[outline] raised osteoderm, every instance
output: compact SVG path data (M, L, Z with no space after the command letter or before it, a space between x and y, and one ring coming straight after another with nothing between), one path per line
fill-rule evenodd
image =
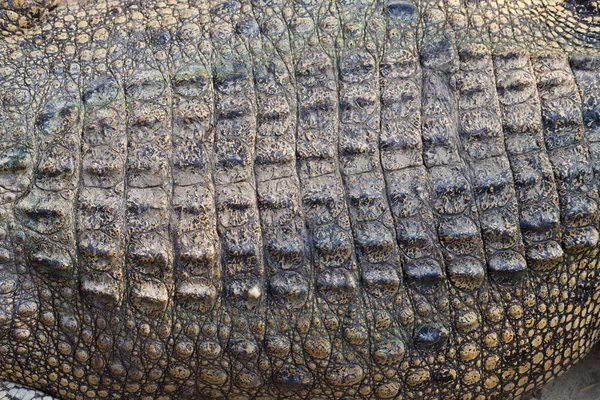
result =
M32 0L0 0L0 379L1 398L44 398L21 387L35 388L60 399L129 399L152 400L223 399L516 399L556 377L584 356L599 336L600 288L598 284L600 153L600 2L589 0L148 0L47 2Z

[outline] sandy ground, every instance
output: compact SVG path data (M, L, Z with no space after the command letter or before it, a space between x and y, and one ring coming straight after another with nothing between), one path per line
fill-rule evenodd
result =
M600 400L600 345L596 345L584 359L566 373L540 391L536 392L529 400Z

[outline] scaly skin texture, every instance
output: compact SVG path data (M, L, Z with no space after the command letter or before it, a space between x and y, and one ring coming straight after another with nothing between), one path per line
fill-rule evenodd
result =
M14 0L0 6L0 200L0 378L64 399L488 399L517 399L554 378L582 358L597 339L600 308L598 280L598 189L600 173L600 16L596 1L530 0L524 2L399 0L240 0L98 1L58 5ZM25 390L0 385L0 397L19 398Z
M58 4L58 0L0 0L0 33L5 36L17 33L22 34L24 30L39 24L47 16L48 12L55 8Z

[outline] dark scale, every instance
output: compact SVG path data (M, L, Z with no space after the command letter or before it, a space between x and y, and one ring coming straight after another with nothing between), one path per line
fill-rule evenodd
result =
M524 242L526 259L533 270L546 270L554 268L563 258L564 253L560 243L561 238L559 210L555 179L550 161L545 150L540 104L533 72L528 54L522 50L512 49L496 55L494 59L494 65L497 70L496 86L503 119L503 129L505 136L505 146L510 162L515 184L515 191L520 209L520 224Z
M130 32L127 52L137 63L139 68L125 67L122 73L127 116L127 148L125 178L126 195L125 212L127 235L125 253L128 307L131 311L123 316L123 326L117 338L113 339L118 353L127 354L123 358L109 362L109 376L131 396L140 396L159 391L157 386L142 387L139 377L147 374L155 379L163 378L166 372L156 368L169 357L166 335L170 333L173 319L171 298L174 287L174 265L173 240L170 231L169 217L173 194L172 185L172 110L173 96L171 88L155 58L156 47L150 46L139 49L146 36ZM136 342L132 338L138 335L144 336L144 341ZM132 385L127 382L130 376L136 381Z
M208 36L208 28L197 25L196 18L207 18L207 8L199 14L191 14L187 7L178 10L177 16L182 19L182 24L175 29L156 30L155 37L168 39L158 49L166 54L171 78L170 82L174 97L173 108L172 166L173 196L171 215L171 225L175 238L175 262L178 266L175 271L174 316L173 341L169 342L168 350L171 355L171 365L158 393L165 392L172 393L173 397L193 396L200 391L215 397L223 388L223 381L227 375L218 359L224 353L224 347L219 341L217 329L221 299L219 294L222 289L222 266L219 254L221 250L217 230L217 217L215 204L213 174L214 162L214 96L208 50L199 48L194 43Z
M112 308L120 304L123 298L124 274L124 199L125 159L127 142L125 117L118 111L125 106L124 95L117 82L111 75L95 71L89 78L92 84L87 86L83 96L84 104L82 158L82 179L83 187L79 194L78 231L78 249L85 266L80 281L82 293L96 306Z
M400 256L389 200L386 191L385 176L380 160L378 137L381 123L380 80L377 66L381 64L377 36L362 27L359 22L361 13L370 13L370 22L380 21L383 16L376 11L372 14L368 7L345 6L341 9L343 30L353 32L345 37L344 50L338 52L337 59L339 72L340 134L339 143L340 165L356 249L357 261L362 283L366 291L365 296L366 315L368 324L369 343L373 352L371 367L376 375L386 377L375 383L368 377L361 383L366 387L373 387L375 396L392 398L400 392L403 383L396 371L405 357L407 337L401 334L401 321L396 317L403 305L409 301L402 275ZM378 325L376 321L385 317L387 324ZM364 387L361 393L367 393Z
M556 178L561 212L561 220L563 231L563 246L569 251L575 252L595 247L598 242L598 199L598 188L593 182L593 174L588 143L584 134L581 98L566 58L556 54L543 54L533 61L537 83L540 93L545 140Z
M514 335L507 346L517 353L527 346L523 332L524 319L521 302L513 300L511 291L519 290L526 275L527 266L524 254L524 248L518 220L518 207L514 187L514 180L503 138L499 104L492 70L492 56L486 45L476 45L466 45L460 49L461 74L457 83L460 94L461 126L461 136L465 157L470 168L487 262L487 271L492 280L490 287L491 292L502 297L506 308L516 311L505 320L505 326L501 328L490 319L484 327L482 335L495 334L499 331ZM502 360L507 368L528 362L520 358ZM470 344L465 344L462 351L465 358L471 357ZM497 390L507 391L504 387L496 387L489 388L493 393ZM517 382L520 387L527 383L527 379Z
M264 237L260 224L254 166L255 145L257 138L257 115L256 92L250 61L252 56L248 51L251 40L234 28L244 21L237 11L242 4L237 2L223 3L216 1L210 4L213 24L211 34L218 42L214 55L213 80L215 92L215 125L214 129L215 175L215 204L217 212L217 231L221 239L224 283L223 292L224 300L222 320L218 335L228 361L223 367L228 376L227 386L220 389L223 393L230 391L248 396L260 390L268 378L265 370L258 367L268 361L260 346L265 336L266 300L267 293L263 249Z
M272 386L261 389L266 395L300 399L310 393L315 383L314 372L307 367L307 358L302 348L302 337L306 332L312 313L312 304L310 300L315 290L312 276L314 272L310 252L310 241L301 205L302 200L295 149L297 122L297 99L289 39L283 30L285 22L280 15L284 2L271 3L278 12L271 18L264 16L265 5L260 2L252 2L257 20L248 22L248 26L261 25L266 32L254 49L255 64L254 79L258 99L255 168L260 216L266 251L266 274L268 278L269 300L267 306L266 329L266 354L272 366L269 378Z
M0 372L0 399L42 398L33 388L60 399L133 398L137 399L288 398L518 399L553 379L584 356L598 337L598 137L598 7L594 1L442 2L423 0L182 1L141 0L124 4L25 0L0 3Z
M447 291L439 242L435 238L434 217L429 209L430 193L427 184L427 175L423 162L423 143L420 133L422 118L419 110L421 105L422 74L415 45L415 38L410 36L410 29L397 14L389 13L388 18L387 34L390 40L385 45L381 62L382 100L380 143L381 157L387 192L403 266L403 277L406 282L408 296L398 293L406 298L403 302L416 310L400 320L410 334L407 341L415 343L415 348L405 360L411 359L406 382L409 387L423 388L427 396L438 396L448 388L437 384L435 376L438 372L436 367L431 361L438 351L441 355L447 348L447 327L449 315ZM424 332L438 332L438 336L421 334Z
M431 205L436 216L437 234L443 252L447 275L449 279L448 297L450 312L450 326L456 325L454 334L433 329L419 331L423 343L434 349L441 343L449 342L446 349L448 364L437 368L436 377L447 392L457 380L464 388L481 388L482 382L481 360L485 359L486 351L474 338L479 337L483 322L474 300L475 295L486 287L485 259L476 203L475 189L470 181L466 162L461 156L460 106L456 84L459 62L457 51L453 44L446 40L441 40L422 50L423 70L423 118L422 132L424 140L423 159L428 170ZM466 346L470 351L463 351Z
M370 395L372 388L361 383L367 378L369 357L367 350L370 345L363 299L359 292L360 278L353 241L351 219L341 173L342 149L339 137L340 124L339 117L343 111L338 94L337 56L334 45L340 31L333 8L325 13L314 5L302 5L297 3L292 16L292 50L297 90L298 113L296 146L302 201L309 233L312 237L312 253L314 269L315 299L313 317L309 320L303 346L307 361L315 380L314 393L327 397L334 395L352 397Z
M590 54L583 53L574 55L569 61L578 87L580 92L582 105L581 114L585 136L588 143L590 161L595 176L600 173L599 166L599 143L600 139L599 132L598 119L600 87L600 77L597 71L598 61L598 57Z

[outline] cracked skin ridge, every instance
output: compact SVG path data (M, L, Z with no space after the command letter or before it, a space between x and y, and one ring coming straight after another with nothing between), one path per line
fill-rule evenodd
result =
M45 398L27 388L39 389L58 399L517 399L546 383L582 358L598 338L598 190L600 171L600 16L596 1L530 0L526 2L397 0L332 1L323 0L141 1L52 4L29 1L0 3L0 380L0 398Z

